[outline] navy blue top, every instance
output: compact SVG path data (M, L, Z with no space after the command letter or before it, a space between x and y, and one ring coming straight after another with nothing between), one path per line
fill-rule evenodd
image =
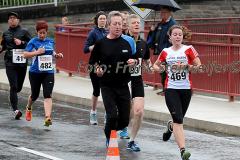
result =
M172 26L176 24L176 21L171 17L169 21L166 23L158 23L158 24L155 30L151 33L149 31L149 35L147 39L147 42L150 47L154 49L154 53L155 55L159 55L164 48L167 48L171 46L171 43L169 41L169 37L167 33L168 31L171 27Z
M90 52L89 47L95 44L96 42L97 41L104 38L107 34L107 32L105 28L102 28L94 27L90 32L88 35L87 39L84 46L84 50L83 50L86 54Z

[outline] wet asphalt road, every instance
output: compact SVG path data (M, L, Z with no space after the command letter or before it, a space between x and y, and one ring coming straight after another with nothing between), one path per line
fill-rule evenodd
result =
M41 97L34 105L33 112L33 120L29 123L23 118L20 120L14 120L9 107L7 92L3 91L0 91L0 160L46 160L50 159L59 160L102 160L106 159L105 137L103 131L103 112L99 112L99 126L90 126L88 120L89 112L87 107L57 102L54 103L53 124L51 127L44 127L43 124L44 117L43 110L43 105ZM173 136L168 143L161 140L161 135L164 130L164 126L149 121L145 121L136 140L141 147L142 151L138 153L133 153L126 150L127 140L119 140L119 144L121 160L180 160L180 156ZM213 134L204 132L185 130L187 147L188 147L192 154L191 160L236 160L240 159L240 155L239 151L240 145L240 138L217 134ZM26 103L26 95L21 95L19 99L19 105L22 111ZM26 149L31 149L30 151Z

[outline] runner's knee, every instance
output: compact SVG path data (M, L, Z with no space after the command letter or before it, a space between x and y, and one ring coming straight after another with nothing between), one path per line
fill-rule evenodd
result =
M11 92L12 91L16 91L17 93L17 84L11 84L10 87Z
M143 116L143 109L138 109L134 110L134 116L141 117Z
M93 90L93 94L96 98L97 97L100 95L100 88L99 89L95 89Z
M46 93L43 95L45 100L47 98L52 98L52 97L50 93Z

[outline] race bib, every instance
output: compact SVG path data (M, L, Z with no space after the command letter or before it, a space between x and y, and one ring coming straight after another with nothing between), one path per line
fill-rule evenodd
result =
M183 72L172 73L170 79L173 81L179 81L184 80L188 77L187 76L186 72L183 71Z
M15 63L26 63L26 60L23 56L23 54L24 50L22 49L13 49L12 52L13 56L12 57L12 62Z
M132 68L131 71L131 76L140 76L141 74L141 70L142 58L139 58L139 64Z
M38 56L38 67L40 71L49 71L53 70L52 55L41 55L43 56Z

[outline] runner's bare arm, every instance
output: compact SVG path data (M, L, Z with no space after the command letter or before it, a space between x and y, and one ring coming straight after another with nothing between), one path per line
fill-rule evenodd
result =
M45 49L43 48L38 48L38 50L30 52L24 51L24 55L23 53L24 58L30 58L35 56L38 55L45 53Z
M199 70L197 71L201 72L201 67L200 69L201 63L201 61L199 57L197 57L193 60L193 64L189 65L191 64L188 65L190 71L194 69L195 70Z

